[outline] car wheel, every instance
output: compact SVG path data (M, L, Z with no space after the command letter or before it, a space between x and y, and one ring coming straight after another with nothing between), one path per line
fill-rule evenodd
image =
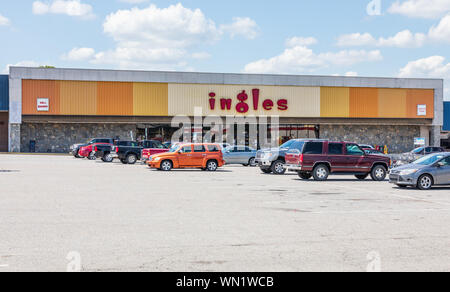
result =
M257 165L256 161L254 157L252 157L251 159L250 157L249 164L247 164L251 167L256 167Z
M381 165L376 165L372 170L370 174L372 179L372 180L377 181L384 181L387 175L387 171L385 167Z
M299 172L298 173L299 177L304 180L309 180L312 176L313 175L309 173Z
M369 175L370 174L365 174L363 175L355 175L355 177L359 180L365 180Z
M323 181L327 180L330 173L330 172L327 166L323 164L316 166L313 171L313 174L314 180L319 181Z
M109 153L105 155L104 156L102 159L104 162L109 163L113 162L113 158L112 154Z
M417 187L421 190L430 190L433 185L433 178L429 175L425 174L427 175L422 175L418 180Z
M208 171L216 171L218 167L218 165L216 161L214 160L210 160L209 162L208 160L206 167Z
M269 174L273 171L271 169L267 169L261 168L261 171L265 174Z
M93 152L90 152L88 156L88 159L91 160L96 160L96 157Z
M168 171L172 170L173 166L172 162L170 160L166 160L162 162L161 161L160 169L164 171Z
M120 159L121 163L124 164L128 164L127 160L125 159Z
M131 164L132 165L136 163L137 161L137 156L134 154L129 154L126 159L128 164Z
M286 170L284 167L284 165L283 161L279 160L276 160L276 161L272 163L271 169L273 173L277 175L281 175L285 174Z

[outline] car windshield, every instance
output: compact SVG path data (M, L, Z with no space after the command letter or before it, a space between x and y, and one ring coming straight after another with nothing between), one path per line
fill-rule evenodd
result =
M159 149L167 149L167 146L163 145L162 143L158 141L154 141L153 144L154 144L154 148Z
M176 152L179 148L180 145L173 145L168 152L171 153L172 153Z
M281 145L280 148L289 148L297 141L293 140L291 140Z
M445 157L443 156L445 155L428 155L413 162L413 164L419 165L423 165L426 166L431 165L440 160Z
M411 151L411 153L418 154L424 150L424 147L420 147L418 148L417 148Z

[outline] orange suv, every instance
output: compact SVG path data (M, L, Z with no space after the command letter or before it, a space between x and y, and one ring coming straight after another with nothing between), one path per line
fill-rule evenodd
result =
M170 149L170 152L162 153L151 156L147 163L150 167L165 171L169 171L173 169L182 168L200 168L206 171L216 171L218 167L222 167L225 163L223 159L223 155L221 148L218 144L199 144L190 143L186 144L180 144Z

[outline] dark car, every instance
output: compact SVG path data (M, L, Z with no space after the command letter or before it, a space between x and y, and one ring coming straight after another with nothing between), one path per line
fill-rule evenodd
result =
M116 139L108 138L95 138L85 143L75 144L74 144L70 146L70 154L77 158L83 158L83 157L79 155L79 152L80 148L85 147L92 145L99 144L114 144L115 140Z
M301 150L291 150L286 155L286 162L285 169L298 172L300 178L305 179L313 178L318 181L322 181L327 180L329 175L333 173L338 174L353 174L357 178L361 180L365 179L370 175L374 181L382 181L386 178L390 164L390 158L383 155L367 154L357 143L343 142L319 141L313 140L311 141L304 141Z
M409 152L398 155L391 155L391 157L394 161L394 166L399 166L412 163L416 160L421 158L427 155L437 153L441 153L446 152L444 148L440 147L429 146L425 147L419 147Z
M288 151L293 150L302 150L305 141L311 141L311 139L293 139L281 145L279 148L265 149L261 150L256 153L256 157L255 161L263 172L267 174L272 173L279 175L285 174L286 170L284 167L285 161L285 156Z

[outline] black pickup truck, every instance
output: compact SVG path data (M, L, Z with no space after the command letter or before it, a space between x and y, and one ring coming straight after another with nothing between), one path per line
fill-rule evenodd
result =
M101 158L103 162L111 163L115 158L119 158L122 163L127 164L134 164L138 160L139 160L141 156L141 152L142 148L138 142L132 141L117 141L114 145L106 144L97 144L93 150L94 154L97 158Z

